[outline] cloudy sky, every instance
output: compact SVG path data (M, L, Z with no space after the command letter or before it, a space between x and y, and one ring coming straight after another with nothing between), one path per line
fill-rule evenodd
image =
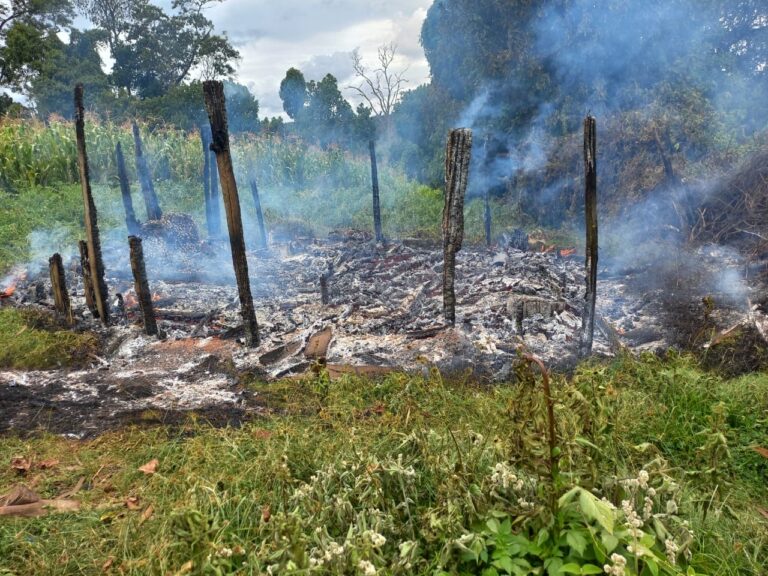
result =
M282 106L278 95L279 85L289 67L298 67L308 79L320 80L327 72L337 77L340 87L349 86L354 80L351 63L351 52L358 47L365 63L374 64L378 46L392 42L398 45L397 69L409 68L405 76L409 80L408 87L415 87L429 80L429 71L419 40L421 26L432 0L227 0L207 12L219 32L226 32L242 56L238 71L238 80L250 89L260 101L262 115L282 115ZM353 92L342 90L346 97L354 101Z

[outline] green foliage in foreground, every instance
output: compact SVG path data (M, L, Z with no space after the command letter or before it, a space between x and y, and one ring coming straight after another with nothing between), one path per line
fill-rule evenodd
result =
M54 318L48 314L31 310L21 311L9 308L0 309L0 368L25 369L44 369L76 365L87 359L87 354L96 352L98 343L95 337L89 334L79 334L57 325Z
M553 476L545 436L546 409L534 376L522 370L517 384L486 388L444 381L435 373L427 378L395 374L377 381L348 377L332 383L323 374L308 380L253 385L254 391L279 413L236 429L214 429L193 420L181 428L128 429L83 444L46 436L28 440L7 438L0 442L0 463L20 454L35 460L61 459L56 468L38 473L37 491L52 497L86 477L82 511L32 520L6 519L0 526L0 574L100 574L103 570L126 574L599 574L605 567L623 574L760 574L768 548L768 529L757 508L765 503L768 462L749 447L768 438L768 379L762 373L730 381L701 372L687 359L623 358L611 364L582 367L572 379L553 378L560 462ZM153 458L160 460L156 475L144 475L136 469ZM1 467L0 487L19 481L8 467Z

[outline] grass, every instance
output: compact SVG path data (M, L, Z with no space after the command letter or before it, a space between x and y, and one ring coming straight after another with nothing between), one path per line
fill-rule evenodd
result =
M361 561L370 561L384 574L472 573L456 551L457 538L473 533L489 514L512 514L517 531L547 516L546 507L527 513L515 513L515 504L493 496L492 472L499 463L514 467L521 477L543 480L547 473L543 434L545 407L529 376L509 385L481 389L466 382L447 383L435 373L426 378L395 374L376 380L347 377L333 383L324 378L250 385L280 409L279 414L248 423L240 429L215 429L193 419L179 428L130 428L83 443L45 435L27 439L7 437L0 444L0 463L22 455L33 461L28 477L22 479L6 465L0 468L0 487L24 480L45 497L56 496L84 477L81 512L32 519L5 519L0 525L0 574L260 574L274 564L277 573L362 574ZM617 478L625 478L643 467L677 487L681 517L689 522L695 536L691 566L699 573L730 575L761 574L768 549L768 527L758 508L765 505L768 461L750 448L768 439L768 377L759 374L730 381L701 371L690 359L673 357L667 360L622 358L613 363L583 366L571 380L555 377L561 476L566 485L578 484L610 498ZM309 564L310 555L344 545L346 550L324 568ZM138 467L155 458L160 461L156 475L144 475ZM39 471L33 464L50 458L61 461L53 468ZM371 533L383 534L387 542L380 547L371 545Z
M47 313L30 310L20 310L5 308L0 310L0 368L23 369L47 369L65 366L75 366L89 360L88 354L97 352L99 342L93 335L76 333L57 325L53 316Z

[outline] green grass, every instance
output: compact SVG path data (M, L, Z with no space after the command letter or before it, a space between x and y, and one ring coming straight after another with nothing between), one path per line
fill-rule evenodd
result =
M7 487L20 480L33 483L42 496L54 497L85 477L82 511L36 519L4 519L0 524L0 574L99 574L110 560L109 574L258 574L277 564L276 573L357 574L360 560L373 562L382 574L472 573L456 550L458 537L474 533L489 515L512 514L514 531L524 533L528 524L548 522L545 504L526 514L493 492L492 473L498 462L514 468L521 477L544 490L547 474L543 401L529 376L515 384L480 388L465 382L446 383L436 374L426 378L394 374L376 381L347 377L333 383L324 378L250 385L280 413L249 423L240 429L214 429L194 420L179 428L125 429L85 443L48 436L25 439L6 437L0 443L0 463L20 455L38 462L55 457L61 462L51 470L32 470L26 480L6 466L0 467L0 486ZM679 496L681 518L689 522L694 534L692 566L698 573L730 575L761 574L768 549L768 529L757 508L766 505L767 461L749 448L768 439L768 378L761 374L730 381L703 372L687 359L624 358L610 364L583 366L572 380L554 378L562 490L575 483L612 499L617 489L615 478L626 478L644 467ZM346 548L330 568L309 568L309 557L333 548L331 541ZM156 457L160 462L157 474L146 476L137 467ZM381 549L371 545L369 530L386 536ZM125 503L129 497L138 498L138 510L129 510ZM142 514L152 505L152 516L142 522ZM722 433L727 450L719 448Z
M74 366L91 360L87 355L98 351L98 341L93 335L75 333L58 325L53 317L46 313L29 310L18 310L4 307L0 312L0 368L23 369L46 369L67 366Z

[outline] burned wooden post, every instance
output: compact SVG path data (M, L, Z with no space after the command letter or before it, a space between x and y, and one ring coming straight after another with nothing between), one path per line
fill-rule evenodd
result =
M322 305L326 305L329 303L328 280L328 275L324 274L320 276L321 301Z
M108 326L109 322L108 292L105 280L96 209L91 189L84 128L83 86L79 83L74 90L75 116L75 124L79 172L84 202L84 216L87 240L87 251L90 276L93 287L95 307L103 324Z
M81 262L81 268L83 279L85 297L87 306L95 318L99 317L95 302L95 292L91 276L89 259L88 254L88 246L86 241L80 240L79 243L79 247Z
M134 287L142 314L145 333L148 335L158 335L158 329L155 317L152 300L152 295L150 291L147 277L141 238L133 235L129 237L130 259L131 267L134 279Z
M55 253L49 260L49 270L56 312L64 318L69 326L74 326L74 320L69 297L66 285L65 274L62 259L60 253Z
M369 150L371 166L372 194L375 241L378 242L383 242L384 240L382 229L381 217L379 183L377 163L375 146L375 142L372 138L369 142Z
M135 235L139 233L140 227L135 215L131 194L130 184L121 145L118 141L115 152L117 168L123 204L125 212L125 219L126 225L129 235Z
M490 192L486 191L484 197L484 226L486 242L486 246L490 247L492 242L491 235L491 226L492 222L491 217L491 213L489 197L489 193Z
M451 324L455 324L455 310L456 302L454 285L455 277L455 260L456 254L462 247L464 227L463 209L465 192L467 187L472 145L472 131L468 129L458 129L450 132L446 148L445 171L445 201L442 224L444 255L443 284L443 299L444 319Z
M143 152L143 145L138 124L133 120L132 127L135 149L135 156L136 168L145 204L148 220L160 220L162 217L162 213L156 193L153 184L151 175L148 164Z
M598 243L597 198L597 169L596 146L596 119L589 115L584 122L584 155L585 177L585 207L586 229L586 255L585 259L586 287L584 311L582 319L582 331L580 345L580 356L588 356L592 350L595 322L596 291L597 281Z
M257 346L259 342L258 327L251 292L238 191L233 168L229 145L229 139L223 83L219 81L204 81L203 86L206 107L211 126L212 134L211 150L215 153L223 196L234 269L238 287L242 318L244 323L245 341L247 346Z
M259 192L257 184L255 180L251 178L250 186L254 203L259 231L259 244L261 248L267 248L267 238L266 234L263 214L261 205Z

